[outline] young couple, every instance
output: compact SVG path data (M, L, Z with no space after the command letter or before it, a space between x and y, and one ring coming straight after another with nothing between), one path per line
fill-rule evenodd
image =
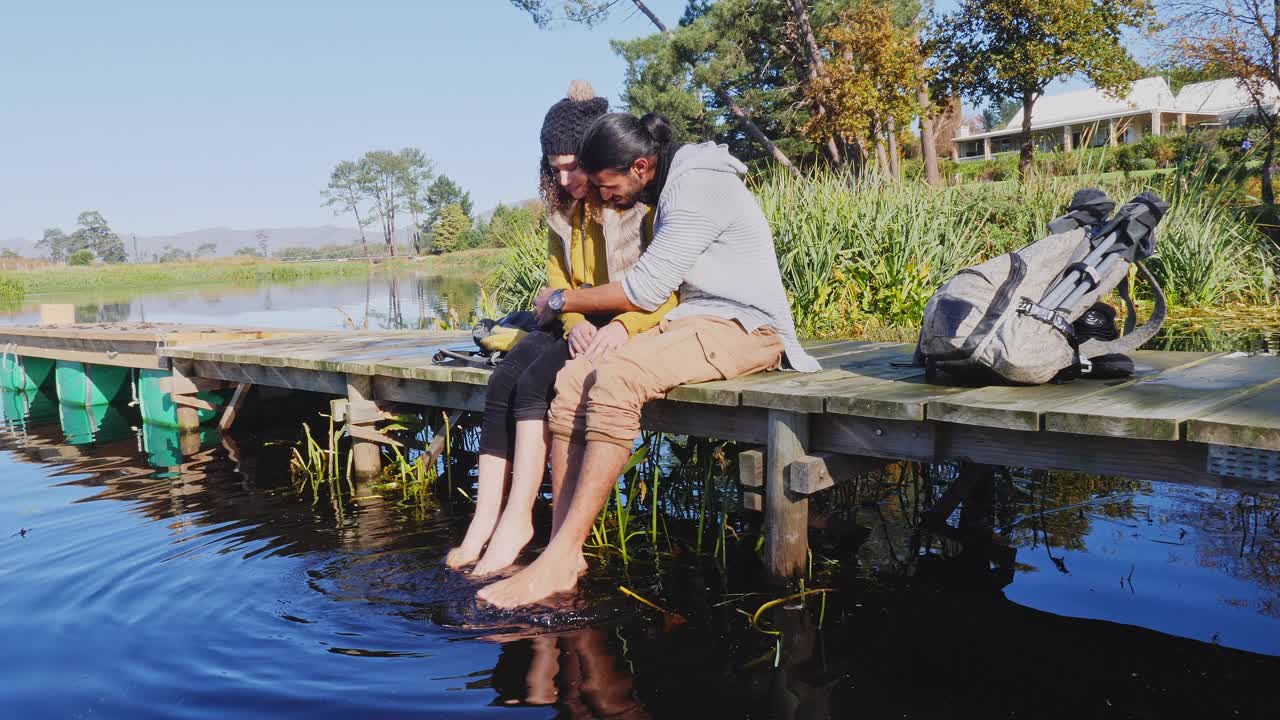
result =
M542 191L550 212L549 285L535 299L535 310L549 327L522 340L490 379L482 431L477 511L462 544L446 558L452 568L478 560L473 575L487 575L510 565L532 536L531 509L550 454L553 501L552 540L530 566L479 591L478 597L500 607L518 607L574 588L586 566L581 547L635 445L643 405L682 384L733 378L787 365L799 371L817 371L819 365L799 347L780 275L769 224L741 177L747 168L715 143L677 145L668 121L660 115L607 114L607 100L592 97L586 83L574 83L568 97L550 108L542 130ZM509 474L511 482L505 509L501 501Z

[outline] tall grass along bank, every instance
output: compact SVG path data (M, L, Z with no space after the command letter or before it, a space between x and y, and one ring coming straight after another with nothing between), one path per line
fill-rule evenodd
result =
M1027 184L970 184L940 190L915 182L895 182L875 177L859 180L828 173L799 178L781 173L759 178L753 188L774 230L780 265L798 329L802 335L911 339L929 295L961 268L1021 247L1045 235L1047 222L1062 213L1076 189L1098 184L1120 204L1144 190L1152 190L1172 203L1159 229L1158 254L1149 264L1176 307L1206 309L1225 305L1278 306L1277 251L1246 209L1237 206L1239 194L1231 177L1186 164L1167 174L1110 178L1054 177ZM545 280L546 228L530 230L508 241L509 250L491 281L503 308L525 307Z
M381 261L374 264L364 261L285 262L253 259L218 259L195 262L77 267L51 265L35 269L0 271L0 299L14 301L33 295L113 288L140 288L239 282L282 282L365 275L373 269L412 268L427 272L475 274L480 277L492 271L506 252L500 250L475 250L425 258Z

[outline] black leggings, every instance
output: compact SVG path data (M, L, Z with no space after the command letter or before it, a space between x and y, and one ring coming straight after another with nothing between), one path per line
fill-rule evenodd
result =
M513 454L515 427L517 420L545 419L554 391L556 376L569 360L568 342L561 335L539 330L529 334L520 341L495 369L488 383L480 443L480 453L511 459Z

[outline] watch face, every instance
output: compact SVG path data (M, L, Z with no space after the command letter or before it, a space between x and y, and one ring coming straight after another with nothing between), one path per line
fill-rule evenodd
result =
M551 310L558 312L562 310L564 301L563 292L557 291L551 295L548 301L548 305Z

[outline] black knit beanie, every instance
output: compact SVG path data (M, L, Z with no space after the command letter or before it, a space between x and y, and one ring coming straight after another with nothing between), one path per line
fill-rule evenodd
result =
M581 141L588 127L599 117L607 113L609 109L609 103L606 98L594 96L594 91L589 83L576 79L570 86L566 97L553 105L546 114L540 136L543 155L572 155L577 153Z

